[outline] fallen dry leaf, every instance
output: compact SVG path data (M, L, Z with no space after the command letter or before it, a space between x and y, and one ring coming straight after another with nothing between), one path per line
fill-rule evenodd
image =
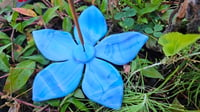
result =
M19 109L20 109L20 105L16 100L10 107L8 111L9 112L20 112Z
M13 8L13 10L21 14L32 17L36 17L37 15L33 10L24 8Z
M131 69L130 65L129 64L125 64L124 66L123 64L123 70L124 68L123 73L127 74L130 73Z

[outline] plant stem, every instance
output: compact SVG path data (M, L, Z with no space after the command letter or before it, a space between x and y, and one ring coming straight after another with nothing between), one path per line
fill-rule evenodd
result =
M3 99L10 99L18 102L19 103L32 107L40 109L41 107L42 109L42 107L34 105L25 101L23 101L19 99L14 98L10 96L8 96L4 94L1 92L0 91L0 96L4 96L5 98Z
M159 62L145 67L141 68L140 68L136 70L132 73L130 75L126 82L127 84L130 80L132 76L133 78L134 73L135 75L136 73L146 69L152 68L160 65L166 64L169 62L166 60L171 60L167 58L165 60L165 58ZM180 57L173 61L174 62L176 62L183 59L194 56L200 55L200 52L197 52L190 54Z
M12 44L11 47L11 58L13 63L15 63L14 52L14 41L13 43L14 34L15 30L13 28L12 31L10 39Z
M0 79L5 78L9 76L9 74L4 74L6 75L0 76Z
M163 88L163 87L172 77L173 76L175 75L175 72L176 74L179 69L179 65L165 80L164 82L151 93L149 94L155 93L162 88Z
M92 0L92 5L94 5L95 1L96 0Z
M49 112L50 110L50 109L47 108L46 110L45 107L46 109L46 106L43 107L39 106L33 104L19 99L11 97L11 96L6 95L2 92L0 92L0 96L5 96L1 98L3 99L12 100L18 102L20 104L21 104L35 108L39 109L43 109L44 110L45 108L45 110L45 111ZM51 108L51 112L57 112L59 111L55 110L52 109ZM0 106L0 107L4 107L2 106ZM48 106L48 105L47 104L47 106Z
M80 40L81 43L84 47L84 43L83 39L80 28L77 17L75 10L74 4L72 0L68 0L69 5L72 12L73 20L75 24L75 25L77 28L78 33Z

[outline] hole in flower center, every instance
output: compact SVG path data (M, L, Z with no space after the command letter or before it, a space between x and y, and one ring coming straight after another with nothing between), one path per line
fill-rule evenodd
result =
M92 60L95 56L95 48L93 46L89 45L84 45L84 49L82 45L78 45L73 52L73 56L75 60L81 63L86 63Z

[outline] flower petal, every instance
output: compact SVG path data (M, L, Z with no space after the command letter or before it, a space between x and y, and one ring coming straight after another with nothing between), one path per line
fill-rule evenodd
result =
M123 33L111 35L102 40L95 48L96 48L96 56L100 58L104 59L118 65L123 65L129 62L134 58L135 58L138 53L142 47L146 42L148 39L148 37L147 36L142 34L138 32L125 32L127 33Z
M81 14L79 18L79 21L80 27L84 40L85 43L93 45L101 38L106 34L107 30L107 25L104 17L100 11L99 10L99 9L94 6L90 6L90 7L84 10ZM80 43L80 42L77 30L78 29L74 28L74 34L77 42Z
M98 59L94 59L94 60L87 64L86 65L86 69L84 78L82 84L82 88L87 97L93 101L103 105L107 107L115 109L119 109L121 107L123 95L123 82L121 76L117 70L110 64L104 61Z
M71 93L76 89L79 84L80 80L81 79L84 66L85 65L77 63L74 61L66 61L68 62L64 62L54 63L50 65L37 74L36 78L34 79L33 88L33 95L32 99L37 102L55 98L57 98L65 96Z
M61 31L54 30L48 29L43 29L45 30L41 30L33 31L33 35L36 45L42 54L48 59L54 61L62 61L67 60L72 58L72 50L76 45L70 33L65 32Z

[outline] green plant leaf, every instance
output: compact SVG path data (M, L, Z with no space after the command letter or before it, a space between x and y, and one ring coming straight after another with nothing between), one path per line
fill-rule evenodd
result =
M163 0L151 0L151 4L155 5L160 6L160 4L161 4Z
M158 32L156 31L162 31L163 30L163 26L158 24L153 27L154 31Z
M148 23L148 19L145 17L138 16L137 22L140 23L145 24L143 23L147 24Z
M134 23L134 19L130 18L125 18L123 21L119 22L120 26L121 26L127 29L128 28L133 27Z
M141 0L135 0L135 1L139 6L140 7L144 6L143 5L143 1Z
M184 106L184 104L183 106L177 98L174 98L173 102L171 103L174 104L178 107L177 108L181 109L185 109Z
M54 107L58 107L60 104L60 100L57 99L53 100L49 100L45 102Z
M74 97L81 98L85 98L85 97L81 89L77 89L74 93Z
M28 56L32 54L34 51L35 49L36 51L35 43L32 37L28 42L28 46L27 44L26 46L20 53L21 56L23 53L24 56ZM18 56L17 57L18 59Z
M37 50L35 46L33 46L31 47L24 52L23 55L24 56L29 56L33 54L35 50Z
M9 59L7 55L3 53L0 53L0 71L7 72L9 71L9 67L10 67L9 63Z
M71 103L66 103L64 104L60 107L59 112L66 112L66 110L70 104Z
M39 14L42 15L42 9L45 9L47 7L41 2L36 2L38 3L34 3L33 6L34 10Z
M119 20L124 17L124 13L123 12L119 12L115 14L114 17L115 20Z
M124 8L123 11L126 11L124 13L125 17L132 17L136 15L136 10L133 8L126 7L128 8Z
M119 19L125 18L132 17L136 15L136 10L132 8L127 7L123 9L123 12L119 12L114 15L114 19L117 20L121 20Z
M16 21L19 15L19 13L14 11L12 14L13 15L10 15L6 16L6 20L9 22L17 24L16 23Z
M45 24L46 24L52 19L56 16L57 16L56 11L59 7L57 6L58 7L48 8L47 10L44 14L42 18L43 18Z
M100 6L100 9L103 13L107 11L108 1L109 0L102 0L102 2Z
M20 89L25 85L29 78L32 74L34 72L35 66L36 66L34 61L28 60L24 61L23 61L18 64L17 65L15 68L11 68L9 74L8 78L7 79L4 87L4 91L9 92L7 93L12 93Z
M200 112L200 110L184 110L184 112Z
M144 29L145 33L152 34L153 33L153 29L150 27L148 27Z
M31 24L38 19L40 18L38 17L33 17L23 22L22 23L22 27L23 29L29 25Z
M5 33L4 32L0 32L0 39L1 39L4 40L2 39L10 40L9 36Z
M0 43L3 44L7 44L11 42L9 37L6 33L2 32L0 32Z
M26 40L26 36L24 35L19 35L15 38L14 43L18 45L22 45L25 40Z
M70 32L72 29L72 22L70 18L69 17L65 17L63 20L62 27L64 31Z
M62 3L64 4L63 7L67 13L71 18L73 18L72 13L70 9L69 4L65 1Z
M132 61L131 66L131 72L133 72L138 69L140 69L150 64L152 64L152 62L148 61L150 60L139 58L138 57Z
M79 12L80 11L81 12L87 8L89 7L85 5L79 7L75 10ZM71 10L70 9L70 11L71 11Z
M65 95L64 99L62 99L60 104L59 107L60 107L59 112L66 112L66 109L69 107L70 103L69 101L68 103L69 97L70 99L73 95L74 94L70 94L66 96Z
M4 49L8 48L11 44L11 43L8 44L1 47L0 48L0 53L2 53Z
M137 65L137 61L134 61L138 59L137 57L135 60L131 62L131 72L133 72L138 68Z
M145 106L145 104L144 103L140 103L136 105L133 105L123 108L122 109L123 112L140 112L140 110L142 110Z
M59 6L59 10L62 10L64 3L63 5L63 0L54 0L52 1L51 1L53 5L54 3L54 6Z
M31 24L40 17L33 17L29 19L25 21L24 21L21 23L14 24L12 25L13 27L14 28L20 32L23 33L25 27L26 27Z
M153 49L153 50L158 52L162 52L162 50L161 46L157 44L157 42L158 40L153 38L149 38L149 39L146 44L146 47L149 49Z
M178 53L178 52L186 47L191 44L195 42L199 39L200 39L200 35L198 34L183 34L176 32L171 32L173 33L169 33L164 35L160 37L158 43L163 46L163 50L165 55L168 56L172 56Z
M49 63L49 60L45 59L42 55L34 55L32 56L22 57L23 59L27 59L35 61L43 65L45 65Z
M67 100L67 101L73 104L75 104L73 105L77 107L75 108L77 108L81 111L88 111L86 112L90 111L88 109L83 102L80 101L73 97L72 97Z
M162 33L160 32L153 32L153 36L157 37L158 38L162 36Z
M18 31L22 33L23 33L23 28L22 23L18 23L14 24L11 23L11 26Z
M146 3L145 2L145 7L139 10L138 11L138 15L142 16L143 15L149 13L150 13L157 10L159 7L159 5L158 4Z
M142 76L143 75L150 78L157 78L164 79L164 77L154 68L147 68L149 69L145 69L140 72L142 72Z

